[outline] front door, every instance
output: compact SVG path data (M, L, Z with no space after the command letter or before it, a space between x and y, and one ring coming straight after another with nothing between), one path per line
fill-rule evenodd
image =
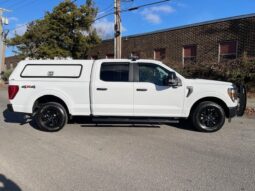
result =
M138 116L163 117L174 117L181 116L182 112L184 97L184 90L183 86L175 87L166 86L165 83L166 79L171 72L167 69L157 64L145 63L137 63L134 68L135 73L134 92L134 116Z
M96 116L133 116L133 84L132 79L134 73L130 72L132 67L130 63L124 62L105 62L97 66L97 70L92 87L92 114Z

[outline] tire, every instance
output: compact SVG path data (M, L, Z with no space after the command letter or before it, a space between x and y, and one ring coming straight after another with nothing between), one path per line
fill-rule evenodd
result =
M247 94L246 89L244 85L240 85L239 87L238 85L238 101L239 99L238 103L237 116L242 117L244 115L246 107L247 101Z
M210 101L206 101L201 103L195 108L195 109L192 114L192 121L193 125L198 131L205 132L215 132L221 129L223 126L225 122L225 114L224 110L221 106L216 103Z
M61 104L54 102L51 102L47 103L40 105L35 115L35 122L38 128L45 131L51 132L55 132L60 130L66 125L68 118L68 116L66 110Z

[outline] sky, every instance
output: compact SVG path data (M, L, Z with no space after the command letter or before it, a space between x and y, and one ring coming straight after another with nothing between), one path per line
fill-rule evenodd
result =
M125 36L147 32L179 26L206 21L223 18L247 14L255 13L255 0L173 0L169 2L142 8L135 11L122 13L122 35ZM3 15L9 19L9 24L4 26L4 29L10 31L7 37L12 37L14 33L23 34L26 30L26 23L34 20L43 17L46 11L51 11L53 7L59 4L62 0L0 0L0 8L4 8L12 11L6 12ZM109 17L106 17L97 21L94 25L100 36L104 39L113 38L113 24L114 18L111 14ZM95 5L98 9L98 17L102 16L113 11L114 0L94 0ZM125 9L136 6L158 1L160 0L122 0L121 7ZM6 56L10 56L13 55L13 48L8 47L6 51ZM87 0L77 0L75 4L80 5Z

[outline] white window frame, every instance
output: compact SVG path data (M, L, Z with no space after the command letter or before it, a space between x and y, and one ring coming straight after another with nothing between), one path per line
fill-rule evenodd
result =
M234 53L230 54L221 54L221 45L222 43L231 42L236 42L236 45L235 58L236 59L238 55L237 56L238 52L238 44L239 46L238 40L229 40L231 41L227 41L223 42L225 41L219 43L218 46L218 63L222 62L221 61L221 56L234 55Z
M158 48L154 49L154 54L153 59L156 60L156 51L159 50L165 50L165 58L163 59L162 60L164 60L166 57L166 48ZM161 61L161 59L159 60Z
M197 47L199 47L195 44L191 44L189 45L184 45L182 48L182 59L183 69L185 65L185 58L196 58L197 56ZM184 52L185 48L186 47L190 47L188 46L192 46L196 47L196 56L185 57L184 53L185 51Z

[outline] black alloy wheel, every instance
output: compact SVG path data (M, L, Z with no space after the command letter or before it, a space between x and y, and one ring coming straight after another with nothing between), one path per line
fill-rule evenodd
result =
M53 131L58 131L64 127L67 122L67 114L65 109L61 104L53 102L49 102L51 103L46 103L41 105L37 111L37 112L35 116L35 121L38 127L43 130L48 131L55 132Z
M222 128L225 122L225 113L222 107L216 103L208 101L200 103L194 111L192 119L193 123L193 124L197 130L207 132L213 132L217 131Z

